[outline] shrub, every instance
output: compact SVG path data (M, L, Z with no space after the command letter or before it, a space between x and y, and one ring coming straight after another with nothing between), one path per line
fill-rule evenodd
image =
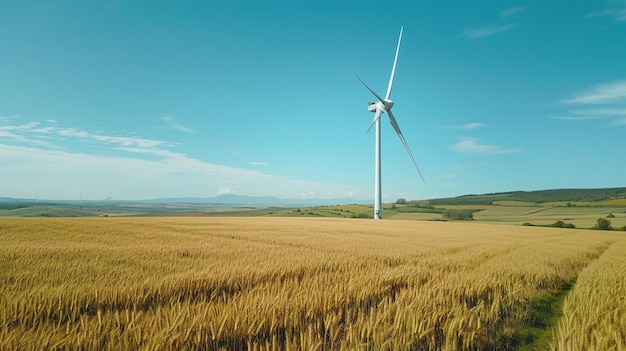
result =
M473 220L473 213L479 211L475 209L447 209L443 211L443 217L448 219L457 220Z
M564 221L558 220L553 224L548 226L551 226L549 227L566 228L575 228L575 225L571 223L565 223Z
M608 230L611 229L611 224L610 220L603 218L599 218L598 217L596 227L595 225L594 229L604 230Z

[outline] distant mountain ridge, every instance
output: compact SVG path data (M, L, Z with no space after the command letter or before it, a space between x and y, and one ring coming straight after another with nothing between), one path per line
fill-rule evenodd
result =
M476 195L466 195L450 198L443 198L427 200L430 205L491 205L496 201L515 201L537 203L537 204L549 202L595 202L613 199L626 199L626 187L618 188L578 189L556 189L532 191L517 191Z
M350 204L371 204L373 200L346 198L325 199L319 198L287 199L270 196L251 196L231 194L224 194L207 198L196 197L162 198L143 200L118 200L106 199L94 201L90 200L52 200L24 199L0 197L0 208L5 208L40 205L67 204L126 204L139 203L155 205L160 204L170 204L242 206L250 205L265 206L284 206L299 207ZM471 195L464 195L456 197L424 200L411 200L408 202L427 202L431 205L490 205L497 201L515 201L535 203L556 202L594 202L612 199L626 199L626 187L618 188L578 189L556 189L532 191L517 191Z
M140 202L145 203L173 203L196 204L238 205L265 205L288 206L296 205L311 206L316 206L340 204L357 204L370 203L372 200L361 200L350 198L339 198L329 199L315 198L293 199L280 198L272 196L251 196L231 194L224 194L213 197L205 198L165 198L146 200Z
M128 204L132 203L147 204L177 204L200 205L254 205L277 206L317 206L343 204L360 204L371 203L371 200L362 200L350 198L342 198L326 199L318 198L288 199L269 196L251 196L231 194L223 194L218 196L205 198L195 197L168 198L162 198L143 200L114 200L110 199L96 200L46 200L14 198L0 197L0 206L5 208L15 206L19 207L24 206L66 204L95 204L99 203L120 204Z

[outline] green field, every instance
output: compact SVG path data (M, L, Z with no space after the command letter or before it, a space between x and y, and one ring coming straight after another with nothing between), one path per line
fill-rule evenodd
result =
M260 206L233 206L187 205L182 204L164 205L131 204L117 205L51 205L30 206L0 209L0 217L79 217L132 216L219 217L309 217L350 218L363 219L372 218L372 205L338 205L295 208ZM591 228L595 226L598 218L608 218L613 228L623 229L626 225L626 206L615 206L621 201L608 201L598 202L591 206L584 206L584 203L556 204L529 205L523 202L501 201L496 205L443 205L432 208L410 204L384 204L384 218L395 220L439 221L446 220L441 213L446 209L477 209L473 216L474 221L496 223L544 225L550 225L558 221L572 224L577 228Z
M480 221L494 222L516 224L530 223L538 225L548 225L560 220L565 222L574 224L577 228L590 228L594 226L598 218L605 218L610 215L614 216L609 219L613 227L620 228L626 226L626 206L619 207L615 206L607 207L601 207L597 206L591 207L553 207L489 206L485 206L483 211L478 212L474 214L475 220Z
M383 204L384 219L401 220L430 221L471 220L479 222L500 223L533 226L555 226L584 229L597 227L598 220L609 221L610 229L626 231L626 188L598 188L596 189L558 189L531 191L521 191L476 195L465 195L457 197L414 201L399 199L394 203ZM344 218L363 219L374 218L372 205L347 204L331 206L298 207L263 205L234 205L203 203L190 198L188 203L122 202L97 201L73 202L69 201L57 203L14 199L0 198L0 217L118 217L122 216L177 217L249 217ZM243 197L247 202L251 199Z

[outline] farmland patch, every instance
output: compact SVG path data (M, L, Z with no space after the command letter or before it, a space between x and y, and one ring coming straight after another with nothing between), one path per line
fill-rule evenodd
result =
M457 222L381 221L334 218L250 217L172 218L3 218L0 235L0 342L6 350L34 350L58 347L70 349L309 349L342 350L365 348L402 350L479 349L510 350L538 343L556 345L582 328L566 329L564 320L580 322L589 338L585 345L592 350L602 337L621 336L626 324L619 309L624 310L623 268L623 250L626 240L624 233ZM592 319L588 325L580 305L592 306L600 319L611 315L613 328ZM563 316L559 317L560 302L564 301ZM615 295L610 304L600 302ZM579 299L594 297L582 305Z

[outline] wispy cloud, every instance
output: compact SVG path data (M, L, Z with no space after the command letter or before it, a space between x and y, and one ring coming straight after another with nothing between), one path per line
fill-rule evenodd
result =
M570 111L571 115L567 116L552 117L556 119L578 121L608 119L612 120L610 124L615 125L623 125L622 121L626 118L626 80L618 80L618 81L596 85L584 91L577 94L572 98L560 101L562 104L583 106L595 106L592 108L584 108Z
M626 21L626 2L622 2L622 6L614 7L609 8L590 13L584 16L583 19L586 19L602 17L606 17L610 18L616 22L622 22Z
M502 18L506 18L511 17L518 14L522 12L527 8L522 6L521 6L518 6L507 9L506 9L500 12L500 17Z
M567 120L583 121L584 120L593 120L604 119L614 117L626 117L626 108L599 108L595 109L576 110L570 111L573 115L565 116L553 117L554 119Z
M615 121L614 122L615 125L626 125L626 118L621 118L623 119L619 119Z
M174 152L168 150L160 149L145 148L135 147L127 147L123 146L121 147L114 147L111 149L115 150L138 154L149 155L156 156L165 159L186 159L187 157L185 154Z
M163 117L162 119L172 128L176 130L177 130L190 133L190 132L194 132L194 130L190 128L183 126L176 121L173 117Z
M493 35L496 34L505 32L510 30L517 26L517 24L512 22L512 19L516 17L519 13L523 12L527 7L517 6L510 8L506 9L500 12L500 21L484 26L471 28L467 28L463 30L463 35L471 39L475 39Z
M474 39L508 31L516 26L513 22L508 24L493 24L485 27L479 28L468 28L464 30L463 34L471 39Z
M1 196L18 197L36 197L48 199L75 199L81 192L83 199L101 199L111 196L118 199L146 199L159 197L212 196L218 193L239 193L259 196L271 193L281 197L295 197L304 192L312 191L319 194L346 193L346 187L358 194L369 194L369 189L351 185L334 184L291 178L250 169L226 166L196 159L178 150L180 143L162 140L94 133L77 128L65 127L55 122L24 122L18 117L0 117L0 163L2 167L0 177L3 187ZM46 138L46 143L40 142L42 137ZM42 182L42 177L51 180Z
M262 167L268 166L268 163L267 162L257 161L248 161L248 164L254 166L264 166ZM231 149L227 152L238 157L246 156L245 155L245 154L236 150Z
M454 165L449 167L450 170L458 171L462 171L472 169L483 167L489 164L488 162L479 162L475 163L462 165Z
M137 137L113 136L88 132L80 129L68 127L60 127L53 123L53 125L43 126L38 122L29 122L24 124L0 126L0 136L5 137L7 142L11 140L16 141L21 143L42 144L41 138L43 135L46 139L45 144L52 148L64 148L65 142L70 139L87 142L98 143L112 147L120 147L125 148L134 147L148 150L163 147L170 147L175 145L169 142L151 139ZM4 119L5 122L9 120Z
M229 187L224 188L220 187L217 193L217 195L235 194L237 193L237 191L236 189L232 189Z
M626 116L626 107L624 108L602 108L582 110L577 110L571 112L578 114L591 115L619 116Z
M611 83L599 84L589 89L578 94L573 98L561 101L562 103L571 104L594 104L592 105L612 103L626 102L626 80L619 80Z
M455 129L468 130L475 129L483 127L487 126L486 125L485 123L477 122L471 122L473 123L468 123L463 125L451 126L444 126L441 128L451 129Z
M568 116L555 116L551 117L551 118L559 120L574 121L579 121L596 120L605 118L605 116L591 115L570 115Z
M510 149L504 148L500 146L483 144L477 139L473 138L463 138L455 144L450 147L453 150L461 153L472 154L497 154L518 153L523 151L520 149Z

